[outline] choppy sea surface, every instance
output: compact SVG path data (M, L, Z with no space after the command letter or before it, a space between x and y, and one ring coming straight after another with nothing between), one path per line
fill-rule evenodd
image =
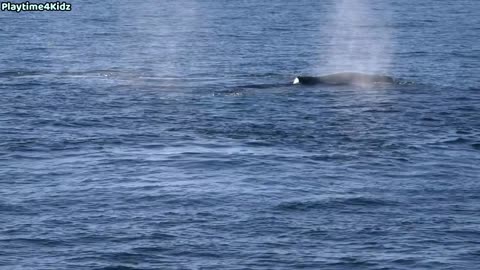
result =
M72 1L73 12L0 12L0 269L479 269L480 253L480 2L475 0L439 1L362 1L362 13L357 14L358 6L339 13L338 1L253 1L185 1ZM386 73L409 83L386 86L292 86L291 81L299 74L317 75L330 72L332 58L343 68L366 60L346 49L348 44L388 45L376 63ZM342 41L343 25L348 30L354 26L356 34Z

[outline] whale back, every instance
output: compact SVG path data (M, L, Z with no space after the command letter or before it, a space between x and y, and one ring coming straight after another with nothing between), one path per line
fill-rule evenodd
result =
M313 85L317 84L338 85L369 85L377 83L384 83L391 84L395 82L394 78L386 75L367 74L352 72L345 72L341 73L338 73L316 77L310 76L300 76L295 78L294 83L295 84Z

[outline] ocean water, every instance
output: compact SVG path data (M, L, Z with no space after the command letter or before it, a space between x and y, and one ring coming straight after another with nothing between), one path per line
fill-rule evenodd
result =
M193 0L99 1L72 1L73 12L0 12L0 269L479 269L480 252L480 2L475 0L369 1L257 1ZM388 86L294 86L289 83L299 74L313 75L352 70L390 74L405 83Z

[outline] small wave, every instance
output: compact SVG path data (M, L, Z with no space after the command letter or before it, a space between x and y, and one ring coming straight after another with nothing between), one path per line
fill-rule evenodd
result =
M0 78L12 78L35 77L92 77L90 76L99 77L109 77L114 75L121 74L121 72L117 70L111 69L113 70L98 70L76 71L67 71L57 72L37 70L20 70L6 71L0 72Z
M177 236L170 234L157 232L150 235L150 239L161 240L172 240L177 238Z
M480 249L475 249L477 250L473 250L460 254L460 256L465 257L470 257L479 258L480 256Z
M391 260L392 263L402 265L414 265L416 262L416 260L412 258L397 258L399 259L395 259Z
M364 113L383 113L381 114L388 113L399 113L403 111L392 109L372 109L374 108L370 109L363 110Z
M339 209L349 207L376 207L393 206L398 203L390 201L375 198L359 197L355 197L353 198L339 198L323 200L311 201L299 201L285 202L278 204L277 208L281 210L292 211L305 211L319 209Z
M273 77L278 78L289 77L291 77L284 74L274 73L270 72L267 72L263 73L255 73L245 74L241 74L234 77L241 78L264 78Z
M458 237L462 237L466 239L471 239L480 237L480 230L465 229L465 230L460 229L456 230L457 229L454 229L446 231L447 233L456 235Z
M458 51L454 51L450 53L452 54L450 55L461 58L474 59L478 58L479 57L475 54L474 53L470 54L466 53L467 52Z
M215 91L213 94L213 96L217 97L217 96L221 97L236 96L241 96L245 95L245 91L244 90L232 89L231 90L219 91Z
M109 261L123 263L128 264L128 262L132 262L140 260L146 256L143 254L131 252L121 251L118 252L112 252L104 253L100 255L103 259L105 259ZM139 269L137 268L133 268L127 267L129 268L111 268L112 269ZM110 268L106 268L106 269L110 269ZM123 266L126 267L128 266Z
M168 251L170 249L163 247L135 247L137 248L133 248L132 251L137 252L143 254L156 254L162 252Z
M473 106L462 106L464 107L459 107L454 109L454 110L459 111L469 112L473 112L477 111L477 108Z
M96 270L135 270L144 269L142 268L137 268L126 266L108 266L106 267L96 268Z
M254 84L239 86L235 88L246 89L265 89L283 87L290 86L293 84L289 83L278 83L274 84Z
M27 245L34 246L44 247L63 246L66 244L66 241L54 239L38 238L13 238L9 239L2 239L0 240L6 242L19 243L23 243Z
M469 142L471 141L467 139L462 137L457 137L459 138L453 138L444 140L439 142L439 143L446 144L464 144Z
M232 87L231 89L216 91L213 94L213 96L243 96L247 94L247 90L269 89L272 89L285 87L289 87L293 84L289 83L276 83L274 84L252 84L236 86Z
M326 264L330 266L341 267L346 267L347 269L352 268L373 267L377 266L377 264L376 263L365 260L365 259L348 256L349 257L344 257L340 258L335 262L330 263Z
M474 149L479 150L480 150L480 143L473 143L472 146Z
M316 155L308 156L304 156L304 158L308 158L314 161L330 161L347 160L351 160L355 158L356 157L352 155L348 155L335 153L333 154Z
M291 31L291 29L287 27L264 27L263 30L265 31L269 31L286 32Z
M428 122L441 122L444 120L440 119L431 117L426 116L428 117L422 117L420 120Z
M26 71L8 71L0 72L0 78L4 78L21 77L36 76L40 75L49 74L49 72L35 71L28 71L24 70Z
M403 86L409 86L418 85L418 83L414 81L401 78L397 78L395 82L396 85Z
M0 202L0 212L5 213L9 213L9 212L17 214L22 214L29 213L32 211L30 211L26 208L22 206L14 204L10 204L2 202Z
M395 54L401 56L403 57L406 56L427 56L429 53L426 51L413 51L409 52L399 52Z

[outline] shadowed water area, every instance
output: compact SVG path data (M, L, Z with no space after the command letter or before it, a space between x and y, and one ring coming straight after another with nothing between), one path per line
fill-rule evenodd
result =
M0 269L476 269L480 263L480 88L479 1L369 1L362 11L373 19L354 28L378 39L365 43L360 35L337 35L344 20L336 20L339 8L334 1L187 1L85 1L72 1L72 13L0 13ZM377 86L291 85L299 74L318 75L341 71L356 71L360 67L400 79L408 83ZM355 44L389 42L375 50L385 55L371 63L370 56L337 49L345 36Z

